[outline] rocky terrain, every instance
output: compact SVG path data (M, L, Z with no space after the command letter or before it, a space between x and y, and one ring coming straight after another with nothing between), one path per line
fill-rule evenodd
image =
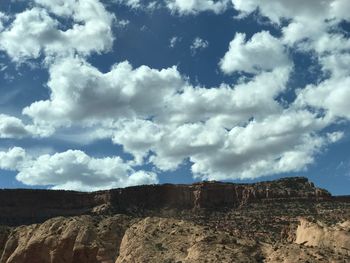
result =
M214 182L204 182L191 185L156 185L133 187L88 193L65 191L31 190L0 190L0 263L55 263L72 262L76 263L157 262L293 262L350 262L350 197L333 197L325 190L316 187L305 178L295 177L253 184L237 184Z

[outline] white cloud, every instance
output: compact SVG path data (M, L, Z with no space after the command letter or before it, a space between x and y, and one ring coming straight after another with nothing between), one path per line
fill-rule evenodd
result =
M105 136L113 136L113 142L122 145L125 151L132 154L135 158L133 165L138 165L149 162L164 170L174 170L187 158L193 163L192 170L198 177L215 179L248 178L268 175L267 167L271 166L270 174L302 170L313 161L320 148L330 143L324 138L313 134L326 126L327 122L306 111L295 112L286 110L275 100L278 95L285 91L291 68L287 67L278 67L270 72L262 72L249 81L233 86L223 85L218 88L193 87L187 84L176 68L156 70L143 66L134 70L127 62L116 64L110 72L102 73L82 59L67 58L52 65L50 69L50 80L48 85L51 90L51 100L35 102L23 112L32 117L36 123L47 123L53 125L94 125L101 127L101 133L106 128ZM50 182L59 187L67 187L66 178L60 182ZM85 185L93 185L92 179L88 177ZM80 185L74 181L68 185ZM38 184L39 180L27 183ZM39 169L36 165L32 171ZM32 173L27 173L32 178Z
M0 138L22 138L30 135L31 132L29 131L28 127L25 126L21 120L15 117L10 116L2 114L0 114Z
M141 170L135 171L130 163L125 162L119 157L94 158L78 150L70 150L60 153L38 155L38 157L27 153L23 148L18 147L14 147L5 151L0 151L0 169L14 171L18 172L16 179L24 184L32 186L43 186L50 185L54 189L58 189L88 191L124 187L145 184L154 184L159 182L156 173Z
M19 172L16 177L20 182L29 185L52 185L54 189L79 190L86 190L88 191L102 189L108 189L112 188L143 184L151 184L159 182L155 173L140 171L135 172L131 166L118 157L94 158L89 156L81 151L75 150L71 150L61 153L56 153L52 155L47 154L42 155L35 159L25 159L25 153L23 149L19 148L14 148L2 157L0 152L1 167L4 169L18 170ZM21 162L20 166L17 162Z
M350 75L350 53L335 53L333 54L332 54L320 57L320 63L323 68L324 73L325 72L329 72L333 78L339 78L346 77Z
M117 118L138 116L146 118L157 114L161 110L160 107L168 101L174 93L178 91L184 84L183 80L175 67L165 69L158 71L145 66L134 69L128 62L124 62L114 65L110 72L104 74L83 60L76 58L67 58L53 64L50 69L50 78L48 85L51 91L51 99L49 100L36 102L23 110L24 114L31 116L35 122L47 122L52 123L56 120L57 124L68 123L84 120L89 121L104 119L113 119Z
M259 11L265 16L271 19L274 23L279 23L281 19L287 18L302 17L309 17L309 19L316 19L320 17L323 17L329 7L329 5L333 0L328 1L311 0L307 1L299 0L290 1L278 0L232 0L234 8L246 14L252 13L254 11L259 8Z
M349 105L350 97L350 77L346 77L342 78L333 78L326 80L318 85L309 85L304 89L299 91L298 97L296 103L297 104L303 106L308 105L320 109L325 109L330 116L331 117L340 117L350 119L350 103Z
M71 16L73 15L76 2L75 0L34 0L34 2L43 7L48 8L49 11L59 16Z
M302 171L310 164L314 162L314 157L327 145L342 138L335 133L324 137L315 134L328 125L327 120L318 118L307 111L287 111L282 114L272 115L262 120L253 120L244 125L237 125L229 131L215 122L208 121L204 123L190 123L156 133L161 139L154 137L151 145L142 145L145 149L150 148L154 153L149 160L162 170L175 170L187 157L192 164L192 170L196 177L203 179L220 180L227 179L252 178L281 173ZM134 138L125 131L126 136L123 140L130 141Z
M199 38L201 37L196 37L193 41L193 42L190 47L191 50L193 54L194 54L200 50L206 49L209 45L209 42L206 40Z
M102 4L97 0L64 1L58 0L53 1L41 0L35 1L43 7L36 6L21 13L16 14L16 18L10 26L0 33L0 49L5 50L14 61L20 61L31 58L37 58L43 53L47 56L61 56L75 53L76 52L82 55L87 55L93 52L100 52L109 50L112 47L113 39L111 27L114 16L107 12ZM66 30L61 30L59 22L49 13L51 12L59 16L66 16L72 18L73 22L72 27Z
M259 122L254 120L244 127L237 126L227 133L227 139L223 147L215 151L197 154L190 157L193 163L192 170L195 175L202 178L219 180L237 178L255 178L267 175L278 174L288 172L295 172L304 170L308 165L314 162L314 157L317 152L329 143L327 139L319 136L315 136L314 132L323 128L326 124L308 112L283 112L285 114L273 115Z
M109 0L113 3L116 3L122 5L124 5L130 8L135 9L140 9L148 11L154 11L155 9L159 9L165 6L165 5L164 1L160 1L154 0L155 1L149 0Z
M45 137L51 135L53 131L48 127L41 127L33 125L27 125L23 123L21 119L11 116L3 114L0 114L0 139L20 139L26 137Z
M12 24L10 29L8 29L0 34L0 48L4 50L15 60L19 60L22 58L28 58L32 57L35 58L39 57L42 48L45 44L59 42L60 34L56 30L57 22L50 17L44 9L33 8L17 15L15 20Z
M286 51L280 40L270 35L270 32L263 31L255 34L250 40L246 42L246 35L242 33L237 33L234 39L230 43L229 49L223 58L221 59L220 64L221 69L224 73L229 74L237 71L241 71L251 73L257 73L263 70L272 70L277 67L281 67L290 66L291 64Z
M181 41L181 38L177 37L178 36L174 36L170 39L169 43L170 42L169 46L170 48L174 48L175 47L177 43Z
M141 6L141 0L111 0L116 3L123 4L132 8L140 8Z
M156 121L162 123L178 123L203 121L216 117L230 117L231 121L241 122L253 116L263 116L279 109L279 104L273 100L278 94L284 90L289 76L290 68L279 68L271 72L266 72L257 76L250 82L232 87L223 85L219 88L209 89L189 86L175 67L161 70L156 70L143 66L134 70L128 62L117 63L109 72L103 74L97 69L81 59L67 58L52 65L50 69L50 79L48 85L51 91L51 100L37 101L22 111L33 118L36 123L47 123L60 126L83 121L87 123L116 121L122 118L137 118L148 119L152 118Z
M123 28L127 27L130 23L130 21L125 19L121 20L116 20L116 25L121 28Z
M320 1L316 0L306 1L299 0L293 1L274 0L270 1L246 0L231 0L235 8L241 12L241 16L247 15L257 9L262 15L267 17L273 22L280 25L282 20L289 21L287 25L281 28L283 35L278 41L292 48L296 48L306 54L313 54L318 60L327 79L317 84L311 84L298 91L296 102L293 104L299 107L313 107L321 116L325 110L327 118L335 120L338 118L350 118L350 109L347 102L350 98L349 87L350 43L350 39L346 36L342 34L338 24L343 20L350 20L350 15L345 10L350 7L350 2L345 0L338 0Z
M169 130L155 146L155 155L149 159L159 168L163 170L174 170L187 158L192 158L200 153L210 154L210 152L217 150L225 143L225 129L222 127L214 125L198 123L188 123Z
M215 13L218 14L223 12L228 8L229 0L174 0L167 0L167 7L173 12L175 12L181 14L181 15L196 14L200 12L206 11L210 11Z
M328 33L332 28L337 27L338 23L344 19L349 20L350 16L345 10L350 7L349 1L345 0L329 0L325 1L313 0L306 1L300 0L293 1L275 0L264 1L254 0L232 0L235 9L241 12L241 16L246 15L258 9L262 15L268 17L272 22L280 24L282 20L290 20L289 24L285 27L282 28L283 34L283 41L289 45L293 45L301 41L309 40L307 47L310 49L317 49L316 45L320 45L319 49L325 49L331 52L334 47L339 48L344 46L335 44L331 45L334 43L333 38L339 39L341 36L334 33ZM331 44L328 48L324 43Z
M20 149L0 153L0 168L18 170L17 180L29 185L51 185L56 189L93 190L157 182L156 174L135 169L140 165L151 164L164 171L177 169L184 161L189 161L194 175L203 179L222 179L255 178L267 175L302 171L315 161L315 157L328 145L342 139L343 132L325 134L321 132L337 118L350 118L349 97L349 41L345 36L331 31L341 19L350 17L343 9L349 5L344 0L322 1L281 1L233 0L236 9L244 16L259 8L260 13L280 27L288 20L287 26L281 28L282 36L278 38L265 31L260 32L247 39L245 34L237 33L220 63L221 70L226 74L247 72L255 75L251 78L240 78L235 85L222 84L217 87L192 86L176 67L159 70L144 66L133 68L127 61L115 64L108 72L103 72L86 61L85 55L109 50L113 42L111 26L116 21L97 0L75 1L49 0L36 0L36 6L17 15L11 26L0 33L0 46L15 60L38 57L43 54L50 58L48 87L50 98L34 102L22 111L33 120L33 125L26 125L19 119L0 114L0 138L17 138L57 130L56 138L73 141L80 137L88 143L96 139L109 138L133 156L134 160L126 162L118 157L95 158L76 150L29 157ZM287 92L287 85L293 69L288 50L295 48L307 52L311 51L319 60L323 71L329 73L330 78L317 84L298 90L297 101L282 104L279 97ZM183 15L209 11L219 14L228 8L228 1L169 0L165 3L172 12ZM209 47L209 42L197 37L191 45L192 52ZM144 7L142 2L137 0L117 1L135 8ZM63 29L57 17L74 21L69 30ZM170 38L170 46L174 47L179 38Z
M272 114L280 111L281 107L275 99L278 95L286 89L286 85L289 78L290 69L286 68L278 68L271 72L264 72L256 76L250 81L233 86L223 85L217 88L194 87L190 86L185 87L182 92L174 95L164 111L166 115L163 119L167 118L169 122L178 124L200 122L211 120L219 121L223 127L230 129L235 126L245 122L253 117L260 119Z
M124 120L119 122L113 135L113 143L123 145L124 150L129 153L133 154L134 157L137 164L142 164L149 151L153 149L156 144L161 141L164 134L164 129L160 126L151 121L137 119L133 120Z
M19 147L14 147L5 151L0 151L0 169L14 171L20 169L20 168L22 164L25 160L26 159L26 155L25 150Z

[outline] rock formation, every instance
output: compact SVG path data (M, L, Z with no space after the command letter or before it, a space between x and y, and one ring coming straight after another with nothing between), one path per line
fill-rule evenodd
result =
M124 216L118 215L110 217L97 219L90 216L84 216L69 218L58 217L48 220L42 224L36 224L28 226L21 226L14 229L7 238L0 260L0 262L12 263L23 262L37 263L50 262L75 262L79 263L92 262L114 262L114 258L118 257L120 243L125 231L133 222L131 218Z
M288 201L295 200L325 200L331 198L330 194L325 190L316 187L305 178L301 177L293 177L275 181L252 184L239 184L215 182L203 182L191 185L148 185L88 193L68 191L33 190L0 190L0 224L13 225L43 222L47 219L58 216L73 216L85 214L92 214L125 213L136 211L167 209L174 209L229 208L238 207L250 203L281 199Z
M87 263L156 262L313 262L350 262L350 197L333 197L325 190L317 188L305 178L297 177L253 184L237 184L214 182L204 182L191 185L156 185L133 187L88 193L65 191L31 190L0 190L0 263L59 263L64 262Z
M336 252L343 253L350 252L350 217L349 220L335 225L329 226L321 222L311 222L304 219L300 219L300 224L297 229L296 234L296 238L295 243L299 244L303 244L310 247L320 247L320 248L333 250Z

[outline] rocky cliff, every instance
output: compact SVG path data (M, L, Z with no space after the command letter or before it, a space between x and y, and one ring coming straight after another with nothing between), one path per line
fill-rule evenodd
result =
M154 185L133 187L88 193L65 191L23 190L0 190L0 263L74 263L173 262L177 263L212 262L284 262L289 263L300 262L350 262L350 197L333 197L325 190L317 188L305 178L297 177L253 184L237 184L214 182L204 182L191 185Z
M297 199L306 201L317 200L325 200L331 198L330 194L325 190L316 187L305 178L300 177L280 179L276 181L251 184L239 184L215 182L203 182L191 185L148 185L88 193L68 191L33 190L0 190L0 224L15 226L21 224L38 223L57 216L71 216L89 214L101 214L141 212L149 210L172 209L199 209L203 208L214 209L238 207L250 203L281 199L288 201Z

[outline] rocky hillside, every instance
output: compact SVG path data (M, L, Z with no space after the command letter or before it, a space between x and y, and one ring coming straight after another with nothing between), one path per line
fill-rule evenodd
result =
M136 213L169 209L177 209L182 210L208 208L231 208L243 206L249 203L264 202L271 200L283 199L287 201L296 200L325 200L332 197L326 190L317 188L304 177L295 177L275 181L252 184L238 184L215 182L203 182L191 185L148 185L88 193L68 191L33 190L0 190L0 224L16 226L20 224L39 223L56 216L73 216L87 214L101 214Z
M21 263L72 262L76 263L156 262L350 262L350 197L333 197L325 190L317 188L305 178L297 177L253 184L237 184L214 182L206 182L190 185L155 185L134 187L89 193L62 191L28 190L0 190L0 263Z

